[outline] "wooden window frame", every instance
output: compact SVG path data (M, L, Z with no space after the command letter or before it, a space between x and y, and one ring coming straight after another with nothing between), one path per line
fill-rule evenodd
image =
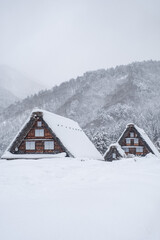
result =
M138 138L134 138L134 145L138 145L139 143L139 139Z
M37 121L37 127L42 127L42 121Z
M44 141L44 150L54 150L54 141L53 140L51 141ZM46 146L47 143L53 143L53 148L51 148Z
M26 141L25 144L25 149L28 150L35 150L36 148L36 146L35 141ZM32 143L34 146L31 147ZM30 145L30 146L29 147L29 145Z
M35 129L35 137L44 137L44 129ZM40 134L40 132L43 132L43 134ZM39 133L39 134L38 135L38 133Z
M143 147L136 147L136 153L143 153Z
M131 139L127 138L126 139L126 145L130 145L131 143Z
M130 138L134 138L134 132L130 132Z
M129 148L126 148L124 149L125 153L129 153L130 149L129 151Z

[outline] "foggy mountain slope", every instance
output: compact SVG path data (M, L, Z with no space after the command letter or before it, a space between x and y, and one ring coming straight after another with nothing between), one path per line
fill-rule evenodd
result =
M144 62L138 62L123 66L119 66L106 70L100 70L86 73L82 76L64 83L59 86L46 91L42 91L35 95L27 98L20 102L7 107L4 112L0 114L0 130L2 134L0 145L1 145L1 152L6 147L30 112L33 107L39 107L64 116L74 119L80 124L97 147L102 152L104 152L110 143L116 141L119 136L124 129L125 125L130 122L134 122L141 127L147 132L154 142L158 142L160 139L160 97L159 93L160 89L160 61L148 61Z
M118 78L115 77L117 76L112 76L112 69L108 70L102 70L104 69L92 72L88 72L83 75L83 80L82 82L83 84L69 100L57 110L57 113L62 115L65 114L65 116L72 118L77 121L83 126L87 123L95 118L100 107L104 105L106 96L112 92L116 87L116 85L124 82L126 77L126 76L123 72L118 74L120 74Z
M40 84L29 78L23 74L16 70L8 66L4 65L0 65L0 89L1 87L9 91L14 95L19 98L23 99L29 95L33 94L41 90L42 89L44 89L44 86Z
M96 143L97 148L103 152L106 150L106 142L109 144L114 142L118 139L126 124L130 122L133 122L145 129L145 130L149 135L151 139L159 145L160 137L160 74L160 62L156 62L148 61L150 62L139 63L135 63L130 66L129 74L127 78L125 83L118 85L114 92L106 98L106 102L104 106L99 110L96 118L85 126L85 128L89 136L91 136L92 141Z
M30 111L35 107L43 108L52 112L54 112L61 106L72 96L73 96L81 84L80 81L71 80L68 82L62 83L59 87L56 86L49 90L40 91L38 94L34 94L33 96L28 97L22 101L20 101L16 104L11 105L0 115L0 119L8 119L13 117L14 116L15 117L24 113L24 108L25 110L26 111Z
M6 108L13 103L19 100L19 99L10 92L9 91L5 89L0 87L0 112Z

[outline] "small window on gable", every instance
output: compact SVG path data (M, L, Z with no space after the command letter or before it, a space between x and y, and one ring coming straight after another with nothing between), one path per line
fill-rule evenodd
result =
M35 129L35 136L38 137L43 137L44 135L44 129Z
M143 153L143 147L137 147L136 150L137 153Z
M116 153L112 153L112 158L115 159L116 159Z
M127 153L129 153L129 148L125 148L124 151Z
M133 138L134 138L134 132L130 132L130 137Z
M54 141L45 141L44 144L44 149L47 150L53 150L54 148Z
M35 142L33 141L26 141L26 150L35 150Z
M42 127L42 121L37 121L37 127Z
M130 144L131 142L132 141L128 138L126 138L126 144Z
M134 139L134 144L138 144L139 143L139 139L137 138Z

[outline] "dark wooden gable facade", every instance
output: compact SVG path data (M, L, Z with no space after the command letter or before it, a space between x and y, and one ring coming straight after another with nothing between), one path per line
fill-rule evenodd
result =
M108 150L105 154L104 157L105 161L108 161L119 160L122 156L118 150L116 146L112 145L111 145Z
M149 146L142 137L140 133L137 130L134 125L135 124L128 124L126 129L120 138L118 142L121 147L125 152L126 155L131 154L140 156L144 156L148 154L149 152L153 153L152 149Z
M41 112L33 112L31 117L29 121L24 127L10 147L10 152L14 154L56 154L64 152L66 152L67 156L73 156L68 151L63 144L50 128L47 124L43 119L43 113Z

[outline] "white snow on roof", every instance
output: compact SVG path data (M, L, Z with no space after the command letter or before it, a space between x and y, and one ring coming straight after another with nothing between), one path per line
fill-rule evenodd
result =
M82 157L94 159L99 159L103 160L102 156L95 147L80 127L77 122L74 121L70 119L51 113L47 111L41 110L42 113L43 111L43 117L44 121L45 121L67 149L74 157Z
M19 131L15 136L12 141L11 141L9 145L2 156L1 155L2 160L4 158L9 158L7 157L3 157L6 156L10 156L11 152L10 154L9 150L16 139L19 135L20 133L29 121L30 119L30 115L21 127ZM16 155L15 153L14 155Z
M104 155L105 157L108 152L109 152L111 147L115 147L122 157L126 157L126 155L124 151L121 147L118 142L115 143L110 145Z
M134 125L134 126L141 136L151 149L156 156L159 157L160 157L160 154L158 150L154 145L153 143L143 129L139 128L138 126Z
M4 159L41 159L48 158L46 159L53 158L62 158L66 157L66 153L64 152L56 154L14 154L8 151L6 151L1 158Z
M125 132L129 125L131 125L135 126L134 123L128 123L126 126L125 130L124 130L117 141L118 144L120 140Z
M68 118L63 117L59 115L40 109L36 108L34 108L31 114L35 112L42 112L43 114L43 118L44 120L52 130L53 132L60 140L65 147L74 157L81 158L97 159L104 160L102 156L95 147L80 127L77 122L74 121ZM25 125L24 124L22 129L21 127L21 131L23 129ZM11 142L13 143L16 138ZM29 121L27 119L27 121L25 124Z

